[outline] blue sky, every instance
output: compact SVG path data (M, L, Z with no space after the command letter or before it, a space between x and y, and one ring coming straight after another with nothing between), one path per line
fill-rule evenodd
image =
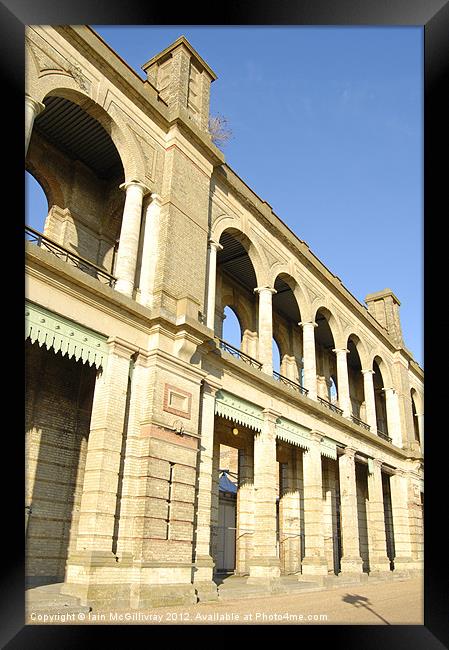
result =
M211 86L211 113L225 115L234 137L223 147L227 163L279 216L332 272L339 276L348 290L362 303L367 294L390 287L401 302L400 312L405 343L419 363L423 365L423 29L419 27L220 27L173 26L93 26L97 33L144 79L140 66L183 34L219 77Z

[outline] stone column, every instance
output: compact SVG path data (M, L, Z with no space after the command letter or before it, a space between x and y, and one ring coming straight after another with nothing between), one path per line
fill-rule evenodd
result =
M208 282L207 305L207 319L206 324L210 329L215 330L215 321L216 275L216 266L217 252L223 249L222 245L212 239L209 239L209 246L208 253L209 259Z
M395 557L394 560L395 571L407 570L413 567L412 554L412 548L408 504L408 494L407 475L403 470L396 469L394 474L390 478L390 485L394 538Z
M264 579L268 580L279 578L280 574L280 564L276 551L276 476L277 472L275 424L280 414L269 409L263 410L264 420L262 431L254 436L254 554L250 564L250 579Z
M45 105L42 103L37 101L30 96L26 94L25 97L25 157L26 157L30 141L35 118L45 109Z
M369 556L370 574L390 571L390 562L387 556L386 536L384 506L382 483L382 475L381 471L382 461L378 459L373 459L368 465L368 523Z
M339 406L343 411L343 416L349 418L352 413L352 410L350 397L348 373L347 362L347 355L350 350L344 349L333 349L336 355L337 363L338 402Z
M120 189L126 190L126 196L119 243L117 254L115 273L117 281L115 286L116 290L132 298L134 286L140 231L143 197L149 190L143 183L136 181L131 181L120 185Z
M302 575L319 577L327 576L328 570L325 554L323 514L322 471L321 453L320 449L321 435L313 430L310 434L310 448L303 453L303 484L304 506L304 546L305 553L302 562Z
M274 288L268 287L259 287L253 290L259 294L259 311L258 326L259 348L259 361L263 364L262 371L272 376L273 371L272 352L273 331L272 320L272 295L276 292Z
M388 429L388 434L392 439L392 443L396 446L402 448L402 441L400 417L399 408L398 397L394 388L384 388L386 402L386 406Z
M373 381L374 370L362 370L364 385L364 393L366 413L366 423L370 425L370 432L377 435L377 422L375 402L375 397Z
M158 258L160 220L161 200L157 194L153 193L149 204L146 211L145 228L143 236L143 246L139 286L140 292L138 300L142 305L151 307L152 297L153 290Z
M314 335L314 329L318 325L314 322L300 322L299 324L303 329L303 342L304 386L308 391L308 397L315 400L317 399L317 383L316 360L315 340Z
M203 385L201 404L201 434L197 494L196 532L194 584L200 600L216 600L218 596L216 585L213 581L213 569L214 563L211 554L212 495L213 474L214 437L215 401L216 387L205 381Z
M238 450L238 487L237 498L236 537L236 573L240 575L244 575L249 573L249 565L253 552L254 518L254 483L253 450L253 443L249 443L245 448Z
M363 562L360 555L359 542L358 515L355 464L355 450L347 446L339 459L340 498L342 547L341 570L342 574L361 574Z
M300 499L297 466L297 450L294 446L291 450L291 456L288 463L283 467L282 474L279 509L279 526L280 546L283 572L287 574L293 574L299 572L301 567L300 557Z

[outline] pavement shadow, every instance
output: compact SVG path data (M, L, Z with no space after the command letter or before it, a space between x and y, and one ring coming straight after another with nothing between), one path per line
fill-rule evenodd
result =
M362 607L366 609L372 613L380 619L384 624L390 625L390 623L380 615L372 608L372 604L368 598L360 595L354 594L347 594L341 598L343 601L356 607Z

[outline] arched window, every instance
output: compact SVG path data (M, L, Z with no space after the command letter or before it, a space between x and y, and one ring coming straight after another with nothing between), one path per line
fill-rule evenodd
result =
M242 337L242 333L240 323L238 318L236 314L232 308L227 305L224 310L224 314L225 316L223 324L223 330L222 339L237 349L241 348Z
M43 233L49 208L47 198L41 186L33 176L27 170L25 173L25 221L26 225L42 233Z

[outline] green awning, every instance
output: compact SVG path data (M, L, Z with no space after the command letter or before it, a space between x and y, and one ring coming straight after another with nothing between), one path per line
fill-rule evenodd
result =
M284 418L279 418L276 424L276 436L280 439L304 449L310 449L310 440L308 437L310 430L294 422Z
M259 432L262 430L263 422L263 415L262 408L223 390L219 390L216 394L215 405L215 413L220 416Z
M32 343L37 342L40 347L45 347L70 358L74 358L97 368L105 366L108 353L107 338L74 322L31 302L25 301L25 338L30 339Z

